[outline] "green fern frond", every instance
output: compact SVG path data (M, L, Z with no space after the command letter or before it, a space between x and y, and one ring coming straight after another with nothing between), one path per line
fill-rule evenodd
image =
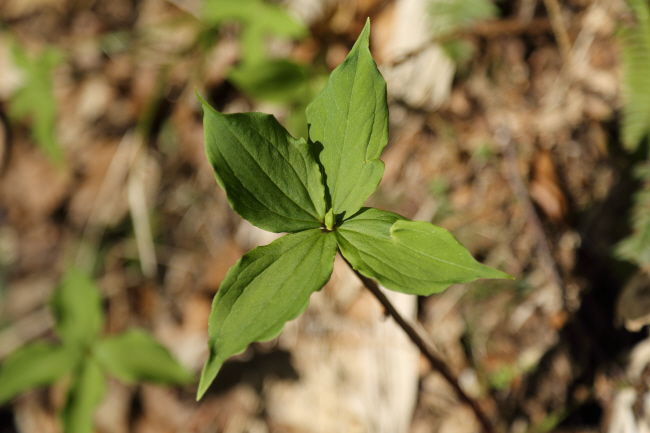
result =
M56 137L56 119L57 111L52 82L52 71L63 59L63 53L54 48L45 48L38 57L32 58L21 45L14 44L12 48L12 56L14 64L23 71L25 79L23 85L12 95L9 106L9 116L14 120L30 120L32 137L40 149L53 161L59 164L63 162L63 152Z
M646 0L628 0L628 4L636 16L636 25L622 29L620 38L622 45L622 53L624 73L623 82L624 87L623 92L624 102L621 137L623 144L627 150L632 151L636 150L642 140L650 130L650 6Z
M644 186L634 195L634 205L632 211L631 221L633 229L633 233L618 244L615 251L616 256L620 258L637 264L641 266L650 266L650 163L647 162L635 170L635 176L642 180Z

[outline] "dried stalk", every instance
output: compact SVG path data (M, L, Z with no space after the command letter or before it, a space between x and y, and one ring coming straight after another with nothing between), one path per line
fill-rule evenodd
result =
M466 394L460 386L457 379L443 360L436 355L434 350L425 335L405 319L404 319L378 287L377 283L373 280L364 276L354 269L350 263L344 258L346 262L362 282L366 288L368 288L384 307L386 311L397 323L401 327L411 340L419 349L423 355L427 358L433 369L437 370L455 390L460 400L469 406L473 411L477 419L481 425L484 433L494 433L494 429L490 421L473 399Z

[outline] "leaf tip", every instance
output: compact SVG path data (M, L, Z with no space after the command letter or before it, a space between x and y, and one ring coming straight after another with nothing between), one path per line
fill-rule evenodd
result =
M371 18L367 17L366 23L358 39L359 40L363 40L366 44L367 45L369 40L370 26L370 19Z
M199 401L204 395L216 377L223 363L223 361L213 358L213 353L211 353L203 368L199 382L196 400Z
M209 105L205 100L200 94L197 87L195 85L195 93L197 97L197 98L202 105L202 106Z
M210 380L205 380L204 375L202 375L198 386L196 398L196 401L198 401L203 397L210 385L212 381Z
M504 279L515 280L515 277L507 273L494 268L490 267L486 265L483 265L486 269L487 272L483 278L492 279Z

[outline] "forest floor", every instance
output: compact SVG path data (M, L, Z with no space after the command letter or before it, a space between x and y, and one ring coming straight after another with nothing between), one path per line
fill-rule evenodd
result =
M343 60L369 15L372 23L371 50L388 84L390 139L381 159L387 164L383 180L367 204L448 228L480 261L515 276L515 280L477 281L425 298L391 296L395 304L423 328L464 389L502 432L633 432L643 422L648 360L644 331L631 332L621 325L627 307L616 302L626 283L649 286L632 265L614 259L613 248L629 231L628 214L637 184L630 172L636 158L624 151L619 139L622 103L621 64L617 27L632 18L623 0L497 1L498 17L464 28L455 35L474 50L464 62L452 62L426 32L426 2L413 0L290 0L283 3L309 27L308 35L299 41L272 41L268 50L310 66L323 77ZM205 157L201 108L194 88L222 112L261 111L274 114L299 135L302 105L264 102L237 89L227 73L240 60L242 25L207 26L201 19L199 0L0 0L0 177L0 362L16 348L36 338L53 338L48 297L70 263L93 273L104 295L108 335L135 327L148 329L197 376L207 356L207 325L211 302L228 270L245 252L276 237L250 225L232 211ZM442 378L420 355L338 256L331 281L311 298L309 309L272 342L255 344L227 363L203 400L195 402L196 384L176 388L153 385L125 385L112 379L94 420L99 433L197 432L478 432L479 424ZM64 54L52 73L56 113L55 133L66 163L55 165L34 142L30 121L9 121L8 106L24 77L10 54L15 43L31 54L52 46ZM60 432L56 417L64 385L25 394L0 410L0 432Z

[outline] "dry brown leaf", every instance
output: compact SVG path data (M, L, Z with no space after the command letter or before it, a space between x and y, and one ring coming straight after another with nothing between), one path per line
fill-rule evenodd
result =
M560 222L565 218L567 210L567 201L560 187L560 183L555 168L552 155L549 150L543 149L538 152L532 163L532 177L530 185L530 194L533 199L550 219L555 222Z
M43 153L23 142L13 142L11 156L6 172L3 177L0 188L0 200L9 211L10 219L18 225L24 225L37 222L49 216L60 206L67 195L71 184L71 177L69 172L62 168L55 166Z

